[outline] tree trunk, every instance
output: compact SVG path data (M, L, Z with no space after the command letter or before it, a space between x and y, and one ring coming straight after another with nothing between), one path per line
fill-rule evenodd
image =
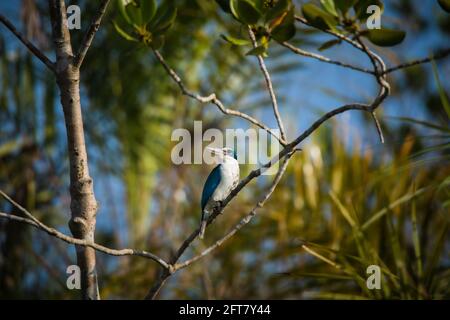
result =
M69 224L70 229L74 237L94 242L94 236L96 220L97 204L93 190L93 181L89 174L88 160L85 142L79 90L80 77L79 68L75 66L69 31L67 27L67 21L65 5L63 0L49 0L52 25L52 31L56 54L56 75L64 114L67 136L70 171L71 218ZM77 262L81 272L81 284L82 298L97 300L99 296L96 271L96 263L95 250L89 247L76 246Z

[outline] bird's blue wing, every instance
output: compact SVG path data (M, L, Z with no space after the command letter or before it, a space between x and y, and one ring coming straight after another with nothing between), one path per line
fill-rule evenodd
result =
M220 165L217 165L212 171L209 175L206 181L203 189L201 201L201 205L202 211L203 211L208 201L212 195L219 184L221 179L220 169Z

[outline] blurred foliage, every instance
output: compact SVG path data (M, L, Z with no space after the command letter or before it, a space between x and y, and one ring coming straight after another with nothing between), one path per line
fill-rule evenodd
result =
M384 117L386 145L363 142L362 136L351 134L339 117L320 129L292 160L287 173L259 217L216 252L174 276L162 291L161 298L244 298L436 299L449 298L449 208L450 202L449 127L447 73L424 65L408 69L391 76L393 99L414 96L415 102L409 107L422 111L425 117ZM202 105L183 96L151 54L151 42L127 41L117 31L117 24L135 37L115 1L109 10L82 67L82 101L91 168L97 197L100 203L96 241L107 246L145 249L168 258L197 224L200 216L199 201L203 181L211 168L195 165L173 165L170 160L172 129L187 128L192 132L194 120L203 120L203 129L241 127L242 123L222 115L214 106ZM68 177L65 132L59 98L52 75L2 28L0 34L0 188L45 222L66 232L69 214ZM169 64L181 74L188 87L203 94L216 92L227 105L259 117L270 109L270 102L254 58L245 56L250 48L241 22L253 24L246 15L226 7L228 1L176 0L177 16L169 30L165 30L161 51ZM17 223L0 220L0 298L78 298L78 293L65 289L66 267L75 263L74 248ZM98 254L98 272L102 298L143 298L160 271L155 263L141 258L119 258ZM294 5L297 15L309 4L313 15L333 15L333 28L350 33L351 27L342 25L345 16L359 25L365 19L356 1L330 1L279 1L280 11L263 9L255 30L282 26L287 13ZM390 2L389 15L408 22L401 27L418 33L433 30L444 43L448 36L449 15L439 8L430 16L423 16L419 7L399 0ZM250 209L268 182L263 178L246 188L209 230L205 242L196 242L186 255L198 252L219 237ZM46 1L23 1L23 30L44 49L50 41ZM283 88L291 79L287 74L300 70L302 60L291 56L274 42L269 48L262 32L257 38L269 54L269 66L276 88ZM301 26L289 41L310 48L319 48L325 44L319 34ZM382 290L368 290L365 284L367 266L374 264L383 268ZM83 28L97 6L94 1L71 1L83 7ZM298 109L286 108L281 110L285 117L297 117ZM403 60L403 54L383 51L393 61ZM80 43L82 32L72 31L72 44ZM9 212L13 209L1 200L0 210ZM240 175L244 176L252 167L242 166ZM285 94L279 93L280 102L286 102ZM143 18L151 23L156 15ZM157 0L154 11L164 3ZM365 122L357 130L365 131Z

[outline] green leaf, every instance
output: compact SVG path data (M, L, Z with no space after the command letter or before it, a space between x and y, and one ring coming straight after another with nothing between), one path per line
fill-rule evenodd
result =
M363 225L361 229L364 231L368 229L371 225L377 221L391 210L398 206L408 202L414 198L419 196L429 189L428 187L424 187L420 189L413 192L408 193L389 204L379 211L373 214Z
M265 2L266 4L267 0L247 0L251 3L252 3L255 8L260 12L264 12L266 7Z
M132 22L126 11L125 6L124 0L117 0L118 9L122 16L125 20L127 22L130 24L132 24Z
M450 13L450 0L438 0L438 2L442 9L447 12Z
M432 62L433 72L438 89L441 102L446 112L449 119L450 119L450 103L448 97L442 84L439 75L438 69L436 64L434 60Z
M253 25L257 23L261 15L259 11L255 8L253 4L246 0L230 0L230 7L233 14L238 20L248 25Z
M356 15L361 22L365 22L366 21L368 17L372 15L372 13L367 13L367 8L372 5L376 5L376 6L380 7L382 13L384 9L384 6L381 0L359 0L354 6L354 8Z
M394 46L402 42L407 34L404 31L388 29L373 29L369 30L366 36L372 43L376 45L385 47Z
M246 55L254 55L256 56L261 55L265 55L266 53L266 47L264 46L257 46L246 53Z
M139 8L135 2L132 2L127 5L126 4L125 10L131 21L133 23L139 26L141 26L143 25L140 7Z
M295 16L294 7L291 7L291 8L286 15L280 24L274 28L271 32L271 37L276 40L276 41L281 42L287 41L295 36L295 32L296 32L294 16Z
M353 7L358 0L334 0L335 6L341 13L345 15L351 7Z
M332 191L329 192L331 198L339 210L339 211L352 228L356 228L357 226L357 224L353 218L350 212L339 199L336 194Z
M290 23L288 24L283 24L275 28L271 33L272 38L279 42L284 42L289 40L295 36L296 30L294 23Z
M124 38L129 41L139 41L139 40L129 34L125 31L114 21L113 20L113 24L117 32Z
M234 45L241 46L247 45L251 44L251 42L245 39L241 39L237 38L227 35L222 34L221 37L226 41Z
M156 12L156 1L154 0L141 0L141 13L142 19L144 24L146 24L151 21L151 20L154 16Z
M309 23L314 26L320 29L326 29L324 30L333 29L337 24L337 20L330 14L318 7L312 3L308 3L302 6L302 10L303 14Z
M280 17L283 13L289 10L289 5L290 7L291 1L289 0L279 0L275 5L274 7L270 8L267 12L265 16L265 21L267 22L271 21L276 18Z
M335 5L334 0L320 0L321 3L325 10L329 13L337 17L338 17L338 13L337 13Z
M321 51L327 50L328 49L332 47L341 43L341 40L337 39L336 39L325 42L321 45L318 50Z
M163 32L167 30L173 23L176 17L177 12L176 8L171 0L166 0L159 6L153 19L150 23L150 29L154 32Z

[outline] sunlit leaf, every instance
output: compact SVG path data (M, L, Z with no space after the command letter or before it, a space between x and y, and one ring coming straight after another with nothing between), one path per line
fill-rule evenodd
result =
M330 14L318 7L312 3L306 3L302 8L303 14L309 23L314 26L318 28L327 30L328 29L333 29L337 24L337 20Z
M291 8L287 13L284 18L281 24L280 24L272 30L271 35L276 41L281 42L287 41L294 37L296 32L296 30L294 22L294 8Z
M411 192L403 196L395 201L391 203L381 210L372 215L372 217L366 222L362 225L362 230L365 230L369 228L373 223L377 221L391 210L396 207L407 202L416 197L417 197L429 189L425 187L412 192Z
M285 12L289 10L289 6L291 2L290 0L279 0L274 6L274 7L269 9L266 14L265 19L266 22L272 21L274 19L279 17Z
M253 55L257 56L260 55L264 55L266 52L266 47L262 46L257 46L246 53L246 55Z
M129 34L125 31L114 21L113 22L114 27L119 34L125 39L131 41L139 41L138 39Z
M335 5L334 0L320 0L321 3L325 10L329 13L337 17L338 15Z
M249 40L237 38L233 37L229 35L223 35L222 33L221 37L226 41L234 45L241 46L248 45L252 43Z
M125 8L125 0L117 0L118 7L119 11L124 19L130 24L132 24L132 21L128 15Z
M136 25L141 26L143 25L142 15L141 14L141 10L134 2L130 2L129 4L125 6L125 10L132 23Z
M246 0L230 0L230 7L233 14L237 19L244 23L249 25L253 25L257 23L261 15L259 11L255 7L252 3Z

